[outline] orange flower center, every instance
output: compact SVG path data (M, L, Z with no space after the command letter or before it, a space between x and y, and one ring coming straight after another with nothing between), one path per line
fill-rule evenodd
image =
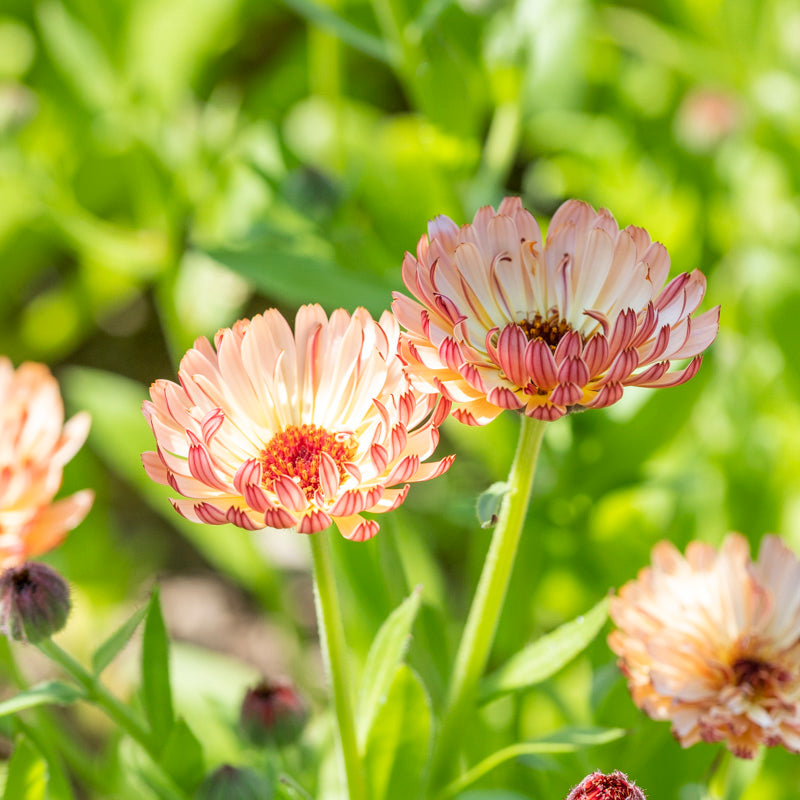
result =
M554 351L560 341L568 331L573 330L571 325L560 317L556 309L552 309L546 318L537 312L532 320L525 320L519 323L528 340L542 339Z
M320 487L319 474L321 454L326 453L335 460L341 479L345 474L343 463L353 460L357 448L351 436L347 434L333 434L326 430L313 424L304 424L299 426L292 425L275 435L261 452L259 458L262 468L262 485L269 486L279 477L283 475L299 479L299 485L309 499Z

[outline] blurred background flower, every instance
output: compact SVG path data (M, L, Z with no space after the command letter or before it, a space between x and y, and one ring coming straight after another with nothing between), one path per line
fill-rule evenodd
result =
M635 703L656 720L671 720L673 733L684 748L700 742L723 742L739 758L754 758L761 744L800 752L800 562L776 535L763 538L757 561L751 562L747 540L736 533L725 538L718 554L708 543L692 542L683 558L670 542L661 542L653 549L652 566L641 571L637 580L625 584L611 603L610 614L618 629L609 635L609 645L617 653Z
M93 431L63 477L65 496L91 485L98 492L93 511L46 560L69 578L75 604L64 636L73 653L84 654L141 602L156 573L166 581L165 618L180 638L172 652L176 708L205 743L207 763L243 763L232 733L243 693L262 673L292 675L313 699L323 683L316 653L306 556L294 536L191 524L169 507L170 490L147 479L138 457L153 441L139 410L152 380L172 374L195 338L274 306L290 318L301 303L320 301L327 311L363 304L377 317L401 287L401 261L434 215L468 221L478 208L515 193L542 223L570 196L612 209L620 225L639 224L669 249L674 273L701 269L708 277L708 298L723 305L720 334L695 379L663 393L632 389L607 411L569 416L547 431L533 500L494 655L498 663L635 575L661 540L721 542L727 530L745 530L752 543L776 529L800 551L800 341L796 335L800 292L800 13L794 0L638 0L464 0L211 1L179 0L6 0L0 14L0 350L14 362L47 361L60 379L69 412L90 409ZM442 451L460 453L448 476L417 487L403 506L382 519L383 534L359 546L332 536L355 669L382 620L418 582L425 587L409 659L439 705L456 635L490 539L474 518L475 496L506 476L515 443L515 421L502 415L486 429L444 423ZM633 732L617 742L562 756L516 758L481 780L480 789L513 792L523 798L556 797L594 768L646 777L650 794L671 800L704 774L719 747L702 743L681 752L664 724L647 719L634 707L606 644L601 641L544 684L487 704L472 734L483 752L567 726L623 725ZM746 800L796 800L798 757L773 747ZM116 755L101 720L87 714L70 716L75 740ZM710 91L735 113L698 108L691 99ZM123 659L106 673L109 683L131 681Z
M0 357L0 571L19 566L32 557L43 554L59 544L69 531L81 522L90 509L95 494L87 489L55 502L54 497L61 486L64 465L69 462L86 439L90 422L88 413L80 412L64 425L64 410L58 384L45 365L27 362L15 370L7 359Z

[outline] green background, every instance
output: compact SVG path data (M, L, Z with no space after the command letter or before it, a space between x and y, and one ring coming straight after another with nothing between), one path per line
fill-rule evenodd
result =
M147 481L138 459L153 441L138 408L151 380L175 376L179 357L197 336L274 305L291 318L301 302L381 311L401 284L399 264L437 213L466 223L478 207L518 193L543 225L562 200L574 196L611 209L622 225L639 224L668 247L675 274L700 267L710 280L705 308L722 304L721 331L696 379L676 389L631 391L612 409L570 416L548 429L532 503L492 662L497 665L538 635L583 612L646 565L654 542L720 541L727 530L741 530L753 544L772 530L800 551L800 345L796 327L800 301L800 6L790 0L654 0L615 5L585 0L372 0L287 0L283 3L234 0L5 0L0 15L0 349L12 359L48 362L60 379L70 413L87 407L94 417L90 442L66 469L64 492L91 486L98 496L91 515L48 560L70 578L76 607L63 640L77 654L87 654L162 580L167 620L178 640L172 653L177 703L204 743L207 765L249 757L230 729L243 687L261 670L293 676L320 709L326 701L316 649L304 539L184 524L168 505L169 491ZM409 655L436 703L489 539L474 515L476 495L508 472L518 421L509 413L484 429L468 429L448 420L439 452L459 454L447 476L413 488L404 508L384 518L381 534L367 545L335 541L349 640L361 662L383 617L419 582L425 602ZM517 760L487 775L472 798L560 798L589 770L622 768L656 800L691 800L719 749L705 744L682 752L664 725L645 718L634 708L601 635L586 654L537 689L488 705L471 747L475 756L567 726L626 726L630 736L571 756ZM800 794L798 756L770 750L747 799L788 800ZM82 710L66 719L78 741L113 763L105 720ZM134 672L124 658L108 679L124 694ZM309 731L310 746L327 738L324 722Z

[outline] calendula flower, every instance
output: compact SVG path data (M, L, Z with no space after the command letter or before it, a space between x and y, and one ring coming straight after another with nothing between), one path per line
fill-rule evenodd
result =
M25 362L15 371L7 358L0 358L0 572L21 565L30 558L50 550L62 541L66 533L82 521L92 504L93 492L84 490L55 502L54 497L61 485L64 466L83 444L89 430L89 415L82 411L64 424L64 409L57 382L45 365Z
M653 549L652 566L641 571L637 580L625 585L611 603L610 614L619 629L609 636L610 649L617 653L635 703L656 720L671 720L673 733L684 748L702 740L708 742L724 741L735 756L752 758L759 745L781 745L794 752L800 752L800 561L775 535L763 538L757 561L751 561L747 541L738 533L727 536L719 552L706 543L692 542L687 549L685 559L669 542L661 542Z
M508 197L496 212L489 206L479 209L472 224L461 227L443 215L433 220L418 245L416 258L407 252L403 264L403 280L419 303L401 294L394 294L393 310L407 331L402 338L402 353L414 384L423 391L440 393L457 405L453 415L466 424L486 425L504 409L520 410L538 420L553 420L576 408L601 408L619 401L626 386L669 387L688 381L699 370L702 351L712 343L718 330L719 307L692 318L704 295L707 281L700 271L681 274L664 286L670 263L666 249L637 226L620 230L612 214L572 199L562 205L553 216L545 243L534 217L522 207L520 198ZM669 371L673 360L692 359L684 369Z
M295 528L302 533L316 533L335 523L346 538L361 541L372 538L380 527L375 520L363 518L362 512L384 513L402 504L411 482L434 478L448 469L454 457L423 464L438 444L438 427L450 407L412 389L404 373L398 349L399 325L388 311L376 322L364 308L351 315L340 308L328 318L320 305L307 305L298 310L294 332L275 308L216 333L215 348L203 337L183 356L179 371L180 385L164 380L155 381L143 409L156 437L157 451L143 454L144 465L151 479L170 486L184 498L171 501L178 512L192 521L214 524L232 523L246 529Z

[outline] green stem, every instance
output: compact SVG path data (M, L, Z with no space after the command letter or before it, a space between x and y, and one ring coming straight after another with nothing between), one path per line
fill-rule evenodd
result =
M31 710L37 728L47 740L54 742L56 749L67 765L77 776L103 793L107 793L109 784L107 777L99 771L93 759L87 756L73 734L62 729L60 722L52 717L47 708L41 707ZM29 689L29 684L20 670L8 639L0 636L0 662L4 663L10 679L15 687L21 691Z
M310 536L314 567L315 589L315 601L321 647L328 677L332 688L334 709L336 717L350 800L366 800L366 786L356 740L352 696L347 678L351 673L347 663L347 649L332 562L330 531Z
M80 685L86 690L88 701L101 708L112 721L138 743L150 757L162 789L171 800L183 800L186 796L159 764L159 753L146 726L129 707L124 704L109 691L96 676L92 674L68 653L51 639L43 639L34 645L53 662L57 664Z
M486 667L508 586L531 493L538 455L546 423L523 416L517 448L508 479L509 488L503 500L499 517L458 650L433 763L432 779L434 789L446 783L457 760L458 749L457 738L466 714L474 700L478 682Z

